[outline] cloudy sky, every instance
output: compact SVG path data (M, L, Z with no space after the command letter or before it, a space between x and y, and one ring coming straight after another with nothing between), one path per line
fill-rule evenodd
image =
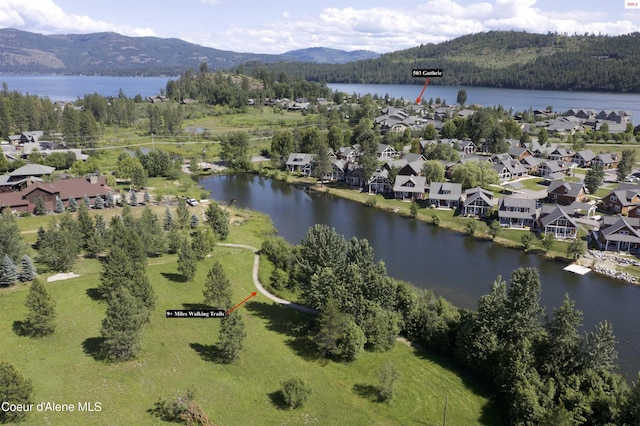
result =
M47 34L85 33L111 31L131 36L175 37L205 46L234 51L262 53L282 53L289 50L317 46L331 47L345 50L366 49L382 53L411 47L424 43L439 42L465 34L493 30L514 29L542 33L553 31L570 34L597 33L616 35L640 31L640 9L625 8L626 0L429 0L318 0L314 1L298 0L1 0L0 5L0 28L12 28Z

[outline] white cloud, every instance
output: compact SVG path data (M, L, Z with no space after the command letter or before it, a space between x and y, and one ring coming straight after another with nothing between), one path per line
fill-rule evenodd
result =
M107 31L112 31L131 36L152 36L156 34L149 28L140 28L118 25L93 19L85 15L67 14L52 0L3 0L0 4L0 27L10 27L48 34L55 33L85 33Z
M221 2L221 0L201 0L201 2L205 4L214 6L220 4Z
M286 19L290 18L290 14L286 11L285 10L282 14L282 17Z

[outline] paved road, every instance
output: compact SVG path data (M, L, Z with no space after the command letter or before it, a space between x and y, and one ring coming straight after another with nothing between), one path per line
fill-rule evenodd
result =
M318 311L305 306L294 303L276 296L267 291L260 282L258 277L259 261L258 249L248 245L239 244L219 243L218 246L244 249L252 251L255 254L252 275L254 284L260 293L272 300L284 306L304 312L309 313L317 314Z

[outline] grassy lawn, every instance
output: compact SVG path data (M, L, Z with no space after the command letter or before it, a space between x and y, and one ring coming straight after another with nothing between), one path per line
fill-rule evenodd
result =
M232 281L235 300L240 301L255 290L251 278L252 253L240 249L216 247L211 257L199 263L197 275L193 282L182 282L176 268L175 255L150 259L147 272L158 297L157 306L144 330L142 351L136 360L123 363L104 363L93 358L105 308L104 303L93 299L91 290L98 285L101 268L98 260L81 259L73 270L82 277L46 284L57 304L57 330L53 335L40 339L21 338L12 331L13 322L22 320L26 314L24 303L29 287L23 284L0 291L0 359L9 361L34 382L35 402L50 401L60 403L101 402L101 412L33 412L24 424L159 424L164 423L147 412L159 398L184 393L189 386L196 389L196 398L215 423L220 425L277 424L407 424L412 423L439 424L443 418L444 400L448 398L448 424L497 424L497 413L479 384L462 376L447 362L398 343L392 351L384 353L368 353L352 364L325 362L315 357L305 325L309 318L304 314L275 305L260 294L239 308L247 326L246 346L237 364L221 365L209 360L217 340L218 319L165 319L165 309L179 309L202 301L203 280L213 259L221 262ZM266 216L243 210L234 212L229 241L261 246L261 240L274 229ZM297 374L305 378L312 386L312 396L301 410L285 410L278 408L276 395L281 381ZM377 382L375 370L386 361L391 361L400 371L395 400L389 404L374 403L372 393ZM31 217L18 221L27 234L36 229L42 218ZM101 212L119 212L117 208Z

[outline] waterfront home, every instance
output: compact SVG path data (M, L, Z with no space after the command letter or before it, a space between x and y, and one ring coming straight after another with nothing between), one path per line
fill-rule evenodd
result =
M636 218L627 218L620 215L616 216L604 216L598 232L596 232L596 241L600 250L620 252L625 252L637 254L640 250L640 233L638 229L640 226L640 219Z
M618 189L614 190L602 198L601 202L599 205L599 209L607 213L615 213L624 215L628 214L630 209L636 206L640 205L640 187L631 188L621 185Z
M286 167L288 171L293 172L298 172L306 176L310 176L312 173L313 160L314 156L313 154L303 153L290 153L286 162Z
M403 200L423 200L426 189L426 178L421 176L413 176L397 175L394 182L393 189L395 198Z
M369 193L380 194L386 194L391 193L393 189L393 185L389 180L389 172L386 168L382 168L373 173L372 177L367 181L368 191Z
M429 190L429 205L432 205L436 207L445 207L455 209L459 207L462 194L462 186L460 183L444 182L431 182Z
M345 180L345 173L347 168L348 162L345 160L340 159L332 161L331 171L328 173L326 178L327 180L341 182Z
M493 193L480 187L476 187L468 189L464 192L462 206L462 214L469 216L476 216L481 217L490 216L493 212L495 203L494 202Z
M346 160L350 162L354 162L358 158L359 154L358 150L354 147L352 146L348 146L346 147L342 147L338 149L335 153L335 154L338 159L342 159Z
M578 231L578 226L577 224L569 212L557 204L548 214L543 214L539 220L539 227L544 234L551 234L556 239L575 239Z
M501 226L513 228L522 228L526 227L533 228L539 216L536 200L532 199L510 197L501 199L500 198L498 210L498 218Z
M350 186L361 187L364 185L364 171L361 166L354 163L349 163L345 172L345 183Z
M587 199L586 189L583 183L573 182L565 182L561 180L554 180L549 185L547 192L547 198L548 202L565 205L569 205L575 202L583 202Z

